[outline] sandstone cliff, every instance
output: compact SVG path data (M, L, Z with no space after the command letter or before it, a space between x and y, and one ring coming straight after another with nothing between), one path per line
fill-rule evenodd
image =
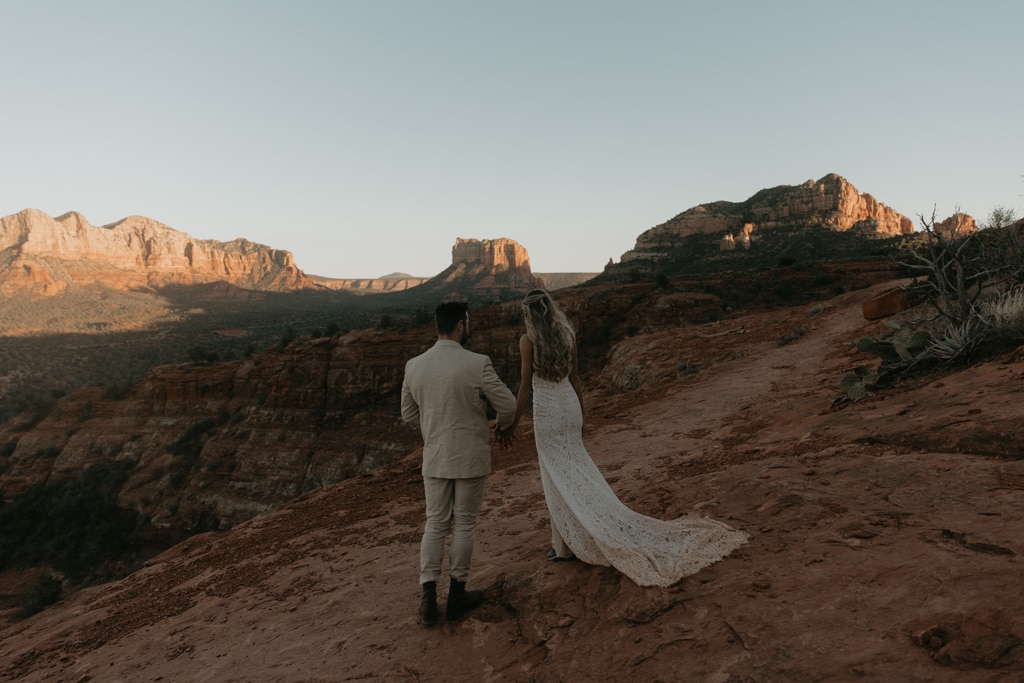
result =
M331 289L362 294L399 292L423 285L429 285L420 291L425 294L434 291L443 292L443 295L470 298L481 295L490 296L522 292L529 288L545 286L546 281L531 272L529 254L522 245L509 238L487 239L457 238L452 250L452 265L436 277L415 277L402 273L396 273L378 278L340 279L311 276L315 283ZM595 274L555 274L558 287L572 286L590 278Z
M545 285L544 281L532 273L528 251L517 242L509 238L489 239L474 239L458 238L452 249L452 265L441 273L421 284L417 290L424 294L447 298L475 300L517 295Z
M318 287L295 264L291 253L240 239L225 243L212 240L198 240L151 219L133 216L103 227L92 226L81 214L73 212L54 218L38 210L26 209L20 213L0 219L0 291L8 294L29 291L37 295L49 296L65 290L68 286L100 283L113 288L129 289L177 284L195 284L223 281L245 289L279 291Z
M911 220L876 200L869 194L863 194L841 176L829 174L817 181L810 180L799 186L781 186L760 191L744 202L738 203L722 201L693 207L662 224L648 230L638 237L634 248L621 257L622 264L637 260L656 261L679 247L680 240L694 233L729 233L755 239L758 232L786 226L820 227L838 231L857 231L869 236L886 237L913 233L913 225Z
M953 239L964 236L978 231L978 227L974 218L967 214L959 212L942 221L936 221L932 227L933 231L948 239Z
M110 397L101 387L81 389L65 398L42 421L27 415L0 426L0 488L7 498L35 483L76 476L87 466L112 460L129 467L130 475L118 497L122 504L151 517L154 525L173 534L228 527L319 485L336 482L395 459L413 448L419 433L403 426L397 414L397 394L406 360L425 349L431 341L429 332L404 336L388 331L369 330L349 333L343 337L293 345L246 359L207 367L162 366L121 396Z
M487 240L457 238L452 250L452 264L456 265L461 263L472 264L480 263L489 268L517 271L527 276L530 272L530 260L526 249L513 240L506 238Z

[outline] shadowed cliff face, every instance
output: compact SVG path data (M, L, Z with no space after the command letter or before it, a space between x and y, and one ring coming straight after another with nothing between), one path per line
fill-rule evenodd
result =
M127 289L175 284L194 284L224 281L236 286L254 290L283 291L318 287L295 265L292 254L241 239L226 243L210 240L198 240L151 219L134 216L104 227L91 226L83 216L74 212L53 218L40 211L29 209L0 220L0 291L10 294L27 291L43 296L55 295L70 286L100 283L112 288Z
M19 418L0 427L0 443L9 444L0 467L4 495L9 497L35 483L76 475L85 467L109 460L131 465L118 499L121 503L151 517L154 525L178 536L200 530L226 528L318 486L342 480L404 455L413 447L419 435L402 425L396 409L404 361L424 348L430 337L403 336L385 331L366 331L302 344L211 367L167 366L157 368L120 398L107 398L102 388L83 389L60 401L44 419L27 429Z
M584 440L595 462L623 502L643 514L670 520L683 514L710 515L750 534L750 542L715 565L668 588L639 588L612 568L545 561L549 531L528 418L512 451L496 452L478 528L470 585L484 591L485 603L461 621L427 629L418 624L418 547L423 523L420 451L414 436L406 457L354 478L316 489L223 532L197 535L159 555L129 577L68 596L28 620L0 624L0 679L29 682L46 680L1017 681L1024 671L1024 594L1018 588L1024 535L1024 453L1017 395L1024 374L1024 350L942 374L927 376L855 404L837 404L838 380L851 367L866 361L850 340L879 334L884 325L861 316L861 302L889 285L887 282L807 304L753 308L698 322L687 311L711 313L715 300L707 294L644 285L577 289L561 298L579 328L587 365ZM279 410L280 433L303 427L291 405L324 400L330 406L332 391L315 389L302 367L332 366L341 386L359 393L366 402L398 379L385 367L432 341L426 330L410 331L410 337L365 337L320 342L284 352L262 410ZM476 312L473 347L491 352L507 380L518 334L515 302ZM168 426L219 395L169 369L175 390L137 387L132 402L159 407ZM343 346L354 354L386 345L377 370L341 383L345 363L332 362ZM238 397L258 386L260 366L232 366L230 383ZM264 441L266 458L288 439ZM610 339L598 354L603 329Z

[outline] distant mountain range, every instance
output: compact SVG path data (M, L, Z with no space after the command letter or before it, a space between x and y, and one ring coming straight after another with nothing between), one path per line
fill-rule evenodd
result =
M459 238L453 248L452 265L441 273L430 277L395 273L372 279L329 278L307 274L296 265L292 253L242 239L226 242L196 239L147 217L132 216L107 226L93 226L80 214L73 212L53 218L38 210L28 209L0 220L0 293L9 295L53 296L71 287L98 284L118 290L154 289L171 285L222 283L248 291L334 290L355 293L390 293L422 288L453 296L453 290L501 295L540 285L554 290L586 281L599 273L532 273L526 247L508 238L485 240ZM759 191L744 202L716 201L691 208L637 236L635 247L604 267L605 273L638 268L657 271L659 262L678 255L682 240L693 235L716 235L722 239L722 248L748 247L773 230L815 228L875 237L912 234L913 222L834 173L796 186L783 185Z
M821 259L840 248L835 238L822 242L822 235L846 235L856 251L875 239L912 234L913 222L837 175L829 174L819 179L761 190L743 202L717 201L695 206L639 234L634 247L596 273L533 273L526 247L509 238L485 239L459 238L452 248L452 266L431 277L395 273L372 279L330 278L306 274L295 262L292 253L242 239L226 242L197 239L151 219L134 215L107 226L93 226L80 213L70 212L55 218L32 208L0 219L0 296L0 333L15 333L138 329L169 313L159 292L170 287L202 287L202 299L250 300L276 292L392 295L378 304L400 314L445 298L484 301L513 297L535 287L557 290L591 280L660 275L681 275L762 265L790 252ZM22 302L56 298L63 302L50 305L43 325ZM958 216L956 221L974 227L972 218ZM103 306L105 290L118 293ZM723 256L734 249L742 258Z
M82 214L71 212L54 218L38 210L28 209L0 220L0 293L12 296L25 294L35 297L54 296L76 286L100 285L118 290L157 289L168 286L222 283L244 290L270 292L305 290L330 290L363 293L397 292L432 283L435 289L449 289L455 279L465 291L497 293L544 285L544 280L532 275L527 250L507 237L495 240L458 239L454 247L452 266L434 277L414 277L400 272L372 279L342 279L308 275L296 265L292 253L242 239L226 242L199 240L149 218L132 216L106 226L92 226ZM549 279L553 288L577 284L595 274L552 274Z
M150 219L132 216L110 226L94 227L76 212L53 218L33 209L0 220L0 486L6 503L37 485L76 480L91 470L104 479L105 494L133 517L153 550L197 532L229 528L315 488L359 475L412 454L420 441L415 429L400 426L400 391L404 363L435 340L431 311L439 299L473 297L476 331L468 347L488 354L511 387L518 377L518 340L523 328L517 297L533 286L557 289L574 277L533 274L526 248L511 239L457 239L450 266L430 279L396 273L370 281L333 280L305 275L288 252L242 240L226 243L192 238ZM582 287L570 287L557 295L578 331L580 371L589 384L626 403L679 389L680 383L756 353L801 339L815 323L799 323L795 306L830 300L850 310L852 300L832 297L907 275L882 248L862 259L825 258L836 244L847 241L873 246L913 231L910 221L833 174L819 180L762 190L744 202L716 202L695 207L639 235L636 246ZM797 268L776 256L795 244L810 256ZM793 312L741 322L734 316L781 309ZM719 269L708 276L693 271L707 263ZM352 282L390 282L378 290Z

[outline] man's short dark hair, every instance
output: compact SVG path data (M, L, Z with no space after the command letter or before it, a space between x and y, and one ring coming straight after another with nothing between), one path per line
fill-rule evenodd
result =
M452 334L460 321L465 322L468 316L468 303L462 302L446 302L439 305L435 310L435 319L438 333L447 336Z

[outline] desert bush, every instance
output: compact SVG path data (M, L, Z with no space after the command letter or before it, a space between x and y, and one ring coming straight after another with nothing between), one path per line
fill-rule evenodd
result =
M934 212L930 220L921 217L923 230L918 246L908 249L913 261L905 265L918 275L910 287L911 298L927 302L929 313L900 322L885 322L894 332L878 338L859 339L856 343L859 350L877 355L882 360L877 367L860 366L840 380L840 388L850 400L858 400L877 388L889 384L914 369L936 363L968 362L985 348L994 348L992 343L1007 340L1017 342L1024 338L1024 250L1015 229L995 229L964 234L955 227L950 235L935 230Z
M1010 289L985 302L982 306L979 317L991 328L993 334L1015 340L1024 338L1024 287L1018 286Z
M989 214L987 218L982 224L982 229L1003 228L1012 225L1017 219L1016 212L1011 208L1000 206L996 206Z
M999 229L962 234L957 228L949 236L935 229L935 212L930 219L920 218L923 230L924 247L910 249L911 263L904 264L915 274L916 291L929 301L937 316L944 318L955 327L960 327L969 320L978 318L980 305L986 296L1005 287L1020 284L1024 275L1024 248L1015 230Z
M295 329L291 326L287 326L282 334L278 349L282 350L297 339L297 335Z
M19 608L16 614L17 618L27 618L39 612L58 601L63 595L62 581L51 573L44 573L37 581L29 592L19 601Z
M801 327L792 327L778 342L778 346L784 346L804 336L806 332L805 328Z
M931 340L926 351L928 355L944 362L950 362L967 357L983 340L984 331L976 319L971 318L958 325L950 323L945 331L941 336Z
M696 374L699 370L699 364L687 361L679 361L676 365L677 371L685 375Z
M116 494L127 475L125 466L114 463L101 463L86 470L78 477L35 486L17 495L0 509L0 568L49 565L74 582L86 581L100 574L105 563L122 561L134 555L139 546L138 530L142 520L133 511L120 507L116 501Z
M216 363L220 360L220 354L215 351L210 350L200 346L193 346L188 349L187 354L189 361L195 365L204 365Z
M103 398L111 400L123 400L128 394L134 383L128 381L107 384L103 394Z

